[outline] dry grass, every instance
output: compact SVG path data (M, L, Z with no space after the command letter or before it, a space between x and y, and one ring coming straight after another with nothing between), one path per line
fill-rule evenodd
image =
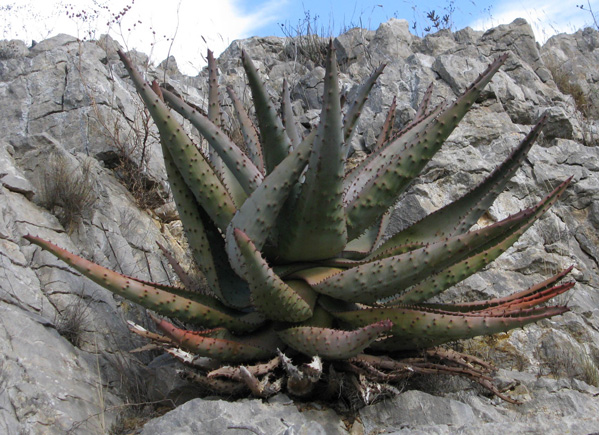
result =
M329 38L333 37L333 32L330 25L326 28L319 23L319 15L313 15L308 11L304 11L304 18L299 20L295 26L288 23L280 25L282 33L288 40L286 52L292 59L300 63L305 64L310 62L317 66L325 67L327 48Z
M599 369L595 364L593 360L584 350L584 348L578 348L567 346L557 350L552 350L553 357L549 358L543 358L544 365L541 369L540 375L548 375L555 378L577 379L595 387L599 387Z
M95 192L91 161L87 160L78 167L73 168L65 157L59 154L51 154L40 184L39 199L40 204L56 216L59 221L70 234L86 215L90 215L97 198Z
M591 99L589 94L578 84L570 81L569 75L567 69L564 64L560 64L554 60L550 59L545 61L545 65L551 73L554 81L557 87L562 93L571 97L573 103L577 110L574 117L579 123L583 130L584 139L583 143L588 146L597 146L599 140L596 136L595 130L592 127L593 120L597 119L599 111L595 104Z
M89 303L85 302L82 297L77 297L76 301L68 305L61 311L57 315L55 319L55 327L58 333L76 347L80 347L83 343L83 335L86 329L87 323Z
M569 78L562 65L558 65L554 62L546 62L546 66L549 70L557 87L563 94L570 95L573 99L574 104L578 111L582 113L585 117L589 117L589 113L591 104L583 89L578 84L570 82Z
M125 113L125 109L118 104L116 92L114 88L116 81L113 70L109 68L110 78L113 87L112 93L108 95L110 101L108 110L96 101L95 88L89 84L82 67L82 59L83 51L80 45L78 69L84 91L91 103L93 122L90 127L90 136L97 136L104 137L111 146L112 150L96 156L104 163L107 168L113 170L115 176L127 189L132 195L138 206L143 209L153 209L159 207L167 202L169 194L159 181L150 175L149 166L151 147L159 142L159 137L157 131L153 126L152 118L148 110L141 101L136 100L134 113ZM108 55L109 46L99 41L98 46L104 49Z
M112 386L124 400L124 404L118 407L118 415L116 421L107 432L113 435L122 435L134 433L151 419L162 415L175 407L175 403L168 399L157 400L152 392L152 388L148 379L151 375L151 370L146 367L146 363L161 353L157 351L151 351L145 355L144 362L136 357L141 354L124 350L122 341L118 344L117 337L111 334L115 349L120 348L113 353L105 354L104 358L107 364L106 369L111 372ZM137 347L136 342L127 340L126 348Z

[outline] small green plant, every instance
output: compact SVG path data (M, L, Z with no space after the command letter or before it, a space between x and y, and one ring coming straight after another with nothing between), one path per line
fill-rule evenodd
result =
M318 129L302 136L293 116L288 92L284 90L280 118L250 57L244 51L242 61L253 97L257 128L241 104L234 104L243 132L245 153L222 130L215 62L210 60L208 116L203 115L172 92L145 81L125 54L118 52L159 130L168 177L193 256L206 277L211 293L203 295L188 289L145 282L110 271L30 234L27 238L107 289L162 314L199 327L191 331L155 317L159 335L132 323L132 331L150 339L194 369L185 375L211 391L226 395L252 394L266 397L284 388L294 396L305 397L318 391L321 398L337 395L339 385L358 385L363 398L389 383L400 382L414 373L460 374L476 381L507 400L484 376L491 367L481 360L436 346L459 339L502 332L566 312L568 307L538 305L571 289L574 283L558 284L571 268L527 289L503 298L470 303L440 304L426 302L486 266L512 245L563 193L571 179L564 181L537 204L494 224L471 230L518 169L546 121L545 115L512 153L488 178L462 197L383 241L390 215L397 198L438 151L508 56L498 57L452 105L430 109L430 86L414 120L399 133L392 130L393 105L374 151L348 171L346 161L353 132L363 106L384 66L377 68L342 112L335 51L331 40L327 49L323 102ZM170 110L188 119L210 145L207 153L195 145Z
M94 188L94 181L91 160L86 160L80 165L76 167L64 156L54 152L49 158L40 182L39 199L40 204L56 216L59 221L68 232L72 232L86 215L90 215L97 198Z

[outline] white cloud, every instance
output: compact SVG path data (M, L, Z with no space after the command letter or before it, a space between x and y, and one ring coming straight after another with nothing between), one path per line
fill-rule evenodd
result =
M497 3L489 10L487 16L474 21L469 26L477 30L485 30L500 24L507 24L518 18L525 18L533 28L537 41L543 43L550 37L556 34L565 32L570 33L593 23L592 14L577 7L578 3L567 0L505 0ZM586 1L579 1L583 4L588 8ZM597 2L592 0L591 4L592 8Z
M275 19L288 0L265 0L249 13L241 10L241 0L186 0L174 1L166 8L164 0L139 0L135 3L130 0L53 0L14 0L8 4L11 9L0 5L0 19L5 21L2 37L8 39L38 40L60 33L66 33L80 38L95 37L107 32L120 43L152 55L152 59L159 62L165 58L169 52L176 57L180 69L187 74L195 74L204 64L203 57L208 47L218 55L234 40L251 36L255 29ZM132 6L121 21L121 26L108 23L114 15L128 5ZM67 16L66 10L86 14L72 19ZM105 5L108 9L98 8L98 4ZM170 40L174 37L172 48ZM65 7L74 4L72 8Z

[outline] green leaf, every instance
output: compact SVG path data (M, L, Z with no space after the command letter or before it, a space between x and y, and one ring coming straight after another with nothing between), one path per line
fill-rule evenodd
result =
M311 261L329 258L339 254L347 244L347 236L343 203L343 189L344 163L341 112L338 83L338 75L335 52L331 41L327 57L323 102L319 125L312 149L308 166L299 196L290 208L294 211L285 222L280 232L278 252L282 259L288 261Z
M265 169L267 174L271 173L280 162L283 161L290 151L291 145L289 138L286 133L273 105L266 91L264 84L260 78L258 72L253 63L245 51L242 51L242 63L248 79L253 98L254 104L262 141L265 164Z
M278 332L279 337L288 345L298 351L306 355L313 356L319 356L326 359L347 359L357 355L360 353L382 334L390 330L393 325L389 320L383 320L352 331L346 331L327 328L303 326L286 329Z
M247 195L251 194L262 181L263 177L261 172L237 145L218 127L203 115L172 93L163 89L162 92L165 99L173 109L190 122L208 142L223 163L234 176L237 181ZM244 203L242 200L239 206Z
M393 246L408 244L424 244L433 242L442 238L464 233L488 210L496 198L504 189L507 183L520 167L541 130L546 122L547 117L545 114L526 137L501 165L494 170L486 179L464 196L431 214L408 228L396 234L388 240L377 251L382 252Z
M234 273L230 265L226 254L224 240L220 232L195 198L193 194L186 184L177 167L172 161L169 150L163 147L163 153L165 161L165 165L172 193L194 260L204 275L211 290L226 305L238 308L248 307L250 303L250 293L248 285Z
M235 332L244 332L255 329L263 323L263 317L257 313L243 314L225 307L215 299L205 295L192 294L181 289L170 289L164 290L159 286L122 275L84 259L38 237L27 235L26 239L51 253L93 281L110 291L138 304L164 315L207 327L224 327Z
M262 148L255 125L251 120L243 104L236 94L231 86L227 86L227 91L232 102L234 111L239 122L241 131L244 139L244 143L248 156L263 175L264 173L264 161Z
M179 170L186 183L198 201L216 224L223 232L237 210L232 198L206 157L197 148L185 133L182 126L176 121L165 104L143 79L131 62L122 51L118 52L132 79L138 92L144 101L159 130L162 145L168 149L174 162Z
M420 173L426 164L438 150L479 96L482 90L506 59L506 54L493 62L466 91L462 96L437 116L435 111L421 122L414 124L396 139L392 141L377 154L349 174L345 200L347 217L348 233L350 239L356 237L369 227L393 205L398 197L408 186L412 179Z
M417 283L456 265L466 263L468 259L489 249L496 250L494 258L506 249L555 201L568 185L570 178L534 207L527 209L494 224L468 233L451 237L398 255L392 250L379 256L381 259L357 266L332 276L314 285L313 288L318 292L339 299L364 303L373 303L381 299L390 297ZM486 261L484 253L480 261Z
M313 136L309 135L306 139L287 156L250 196L232 220L226 232L227 252L230 259L238 258L237 245L234 240L233 233L235 229L241 229L252 241L258 249L262 249L267 239L271 234L283 205L300 176L308 160L312 144ZM233 263L234 268L239 274L243 273L236 269Z
M521 235L547 210L551 207L567 187L571 179L567 179L542 200L538 205L519 214L530 212L527 217L503 236L492 240L462 260L444 269L438 271L408 290L397 299L403 303L418 303L429 299L479 271L492 262L516 242Z
M227 338L217 338L205 334L205 331L190 331L182 329L176 327L166 320L157 320L157 327L180 346L185 349L199 356L211 358L221 361L234 362L242 362L269 358L276 354L277 348L281 347L281 343L272 330L268 330L243 337L234 336L225 332L220 334Z
M253 304L270 319L291 322L301 322L311 317L316 299L316 294L308 285L300 281L285 282L278 277L268 265L247 235L238 229L234 229L235 240L238 246L240 255L234 259L236 269L242 271L242 275L248 281L251 291Z
M504 315L491 313L481 314L455 313L438 310L434 310L419 306L401 306L361 309L350 311L331 312L334 316L354 326L367 325L377 321L390 320L393 326L390 332L393 336L373 344L371 348L389 350L406 350L424 348L435 346L454 340L470 338L481 335L488 335L506 331L566 312L569 308L563 307L548 307L518 310L514 312L509 312Z
M355 98L349 106L343 120L343 139L345 144L343 149L344 155L348 154L352 136L363 107L368 98L369 93L386 66L386 64L381 64L368 78L367 80L358 87Z

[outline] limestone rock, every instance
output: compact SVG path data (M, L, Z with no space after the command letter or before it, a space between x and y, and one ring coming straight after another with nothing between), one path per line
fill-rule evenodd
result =
M162 417L153 420L146 424L142 431L142 435L155 435L169 433L174 433L182 435L202 434L215 435L224 433L228 430L243 430L261 434L323 434L346 434L345 426L341 418L331 410L307 410L300 412L297 405L285 396L281 395L273 397L268 403L264 403L260 400L249 399L232 402L221 400L204 400L198 399L190 401Z
M547 379L538 382L534 376L503 372L508 379L517 379L518 384L517 391L534 393L526 395L524 404L515 406L503 403L499 404L494 401L477 395L461 393L442 398L418 391L407 391L395 398L371 406L359 411L365 434L374 434L382 431L400 434L485 434L508 433L521 434L534 432L555 435L566 433L591 433L596 431L599 420L599 399L596 395L597 389L579 382L564 382Z
M526 402L520 408L486 398L462 382L457 389L409 391L392 400L363 409L351 433L385 431L420 433L524 433L527 428L546 433L589 433L597 430L597 391L589 384L599 384L599 238L599 146L598 106L599 32L591 29L553 37L541 48L535 41L529 25L521 19L483 33L467 29L456 32L443 31L420 38L409 33L408 21L391 19L374 32L355 28L336 38L343 94L350 99L358 84L382 61L388 64L365 107L356 131L354 149L367 153L378 134L394 95L398 95L395 129L409 124L429 83L435 82L431 105L451 102L498 54L508 51L511 55L470 112L399 203L392 220L393 227L403 227L465 193L506 157L544 112L549 111L551 122L514 178L479 225L491 223L527 207L570 175L575 179L559 203L491 266L445 293L439 300L463 301L503 296L536 283L573 264L576 287L567 300L571 313L506 334L463 342L460 346L517 372L500 372L506 386L512 378L521 383L512 393ZM140 278L169 283L176 280L155 242L169 246L184 265L191 263L171 203L150 212L138 207L116 167L123 154L155 185L164 185L165 173L155 130L150 124L115 52L119 45L107 35L94 43L59 34L30 48L20 41L0 41L0 130L0 312L0 433L86 433L107 431L127 401L143 401L143 395L128 397L125 382L136 382L153 401L185 389L170 366L146 366L152 358L146 354L129 355L127 351L140 346L127 330L124 318L147 324L145 312L87 281L60 262L23 240L22 235L34 233L103 265ZM301 410L282 396L272 402L195 400L146 425L144 433L221 433L230 426L245 426L268 433L343 433L348 428L330 409ZM293 108L305 128L316 124L324 70L312 61L302 62L297 55L297 40L258 37L232 43L218 60L221 84L230 83L247 103L247 93L239 57L243 48L254 58L260 74L274 80L267 91L277 99L285 77L292 87ZM89 163L94 203L70 229L39 201L51 155L61 155L74 172ZM206 70L192 78L179 74L173 59L154 68L146 55L134 51L131 55L150 77L164 79L200 109L207 108ZM65 327L65 320L80 316L77 334ZM224 95L226 128L235 127Z

